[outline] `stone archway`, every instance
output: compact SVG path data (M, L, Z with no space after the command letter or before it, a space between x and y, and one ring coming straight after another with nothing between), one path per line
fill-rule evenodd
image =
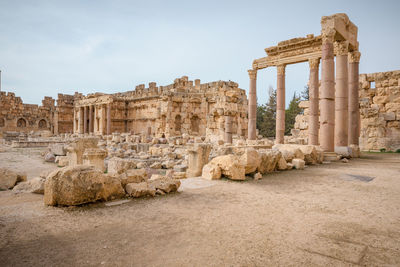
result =
M191 132L194 133L199 133L200 119L197 115L194 115L191 119Z
M180 114L176 115L175 120L175 131L180 133L181 129L182 120L180 115L178 115Z
M4 118L0 118L0 127L4 127L5 126L5 122Z
M38 127L41 129L47 128L47 124L46 120L42 119L38 122Z
M26 127L26 123L27 124L25 119L23 118L19 118L17 121L17 127L22 128Z

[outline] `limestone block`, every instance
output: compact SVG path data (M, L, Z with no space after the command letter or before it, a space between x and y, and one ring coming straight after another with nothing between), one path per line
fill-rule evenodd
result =
M384 120L389 121L394 121L396 118L395 112L387 112L383 114Z
M202 178L209 180L213 180L220 179L221 177L221 169L219 166L212 164L207 164L203 166L202 173Z
M304 161L304 156L303 152L299 149L297 145L287 144L275 144L272 149L276 149L280 151L287 162L291 162L292 159L295 158L303 159Z
M136 168L136 160L117 158L119 157L112 157L108 162L108 173L111 174L120 174L124 172L129 169L133 169Z
M246 148L244 152L240 157L240 162L245 165L245 174L249 174L254 172L259 168L261 161L261 157L257 151L253 148Z
M29 193L44 194L44 187L45 179L44 179L40 177L36 177L25 182L18 183L13 189L13 192L16 193Z
M166 177L162 177L162 178L155 179L151 179L147 181L148 185L150 189L159 190L160 190L166 193L176 192L179 188L181 184L181 182L177 179L170 178Z
M194 144L196 145L192 148L188 150L189 155L188 160L187 178L188 177L194 177L201 176L203 167L208 162L211 149L211 145L209 144Z
M148 174L146 170L147 169L130 169L128 170L120 175L119 174L119 178L123 187L130 183L138 183L143 182L148 180Z
M78 205L91 202L102 201L123 197L125 193L118 178L105 175L100 171L91 166L81 165L76 166L65 167L51 173L46 179L44 193L44 203L47 205Z
M137 198L137 197L150 196L155 196L156 194L156 189L152 188L150 188L147 182L142 182L140 183L131 183L127 184L125 188L126 192L129 196Z
M264 174L268 172L272 172L276 170L277 169L277 165L282 155L280 151L272 149L273 150L269 149L267 150L263 150L259 151L261 158L261 162L258 168L258 171L262 174Z
M64 148L64 144L53 144L49 146L50 151L55 155L58 156L65 156L66 154L66 150Z
M232 180L245 180L245 168L243 164L240 161L239 157L231 154L229 155L219 156L213 159L212 159L210 163L219 166L221 169L222 175Z
M376 104L384 104L388 103L389 99L390 98L386 95L382 96L377 96L373 97L373 102Z
M300 159L297 158L293 159L291 163L292 163L294 168L297 169L304 169L305 165L305 161L301 159Z
M105 157L106 159L107 153L105 150L98 148L87 148L84 153L83 156L83 164L86 165L91 165L95 167L97 169L103 172L107 169L106 168L104 162Z
M281 170L280 171L288 169L287 168L287 164L286 160L282 157L280 157L280 158L277 165L277 170Z
M3 190L12 189L17 183L26 181L27 179L26 173L16 172L6 168L0 168L0 190Z

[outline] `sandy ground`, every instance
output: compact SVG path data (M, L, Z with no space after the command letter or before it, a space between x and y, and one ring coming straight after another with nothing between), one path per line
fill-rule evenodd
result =
M129 200L122 204L118 202L98 203L81 207L66 208L44 207L42 195L28 194L15 195L9 191L0 192L0 266L208 266L400 266L400 154L363 154L363 159L355 159L346 164L339 162L309 167L302 171L289 171L267 175L258 181L235 182L224 180L210 182L196 178L183 180L180 192L160 197ZM22 166L31 165L30 161L38 161L33 157L22 157ZM5 158L1 155L2 165ZM360 175L364 177L355 177L351 175Z

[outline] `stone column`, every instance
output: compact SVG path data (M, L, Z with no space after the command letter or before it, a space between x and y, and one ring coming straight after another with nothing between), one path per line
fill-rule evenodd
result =
M83 134L84 132L84 111L83 107L79 107L79 127L78 125L79 129L79 134Z
M105 118L104 105L100 105L100 113L99 128L100 134L103 135L104 133L105 122Z
M319 145L319 139L318 141L319 131L319 64L320 58L314 58L309 60L310 73L309 82L309 119L308 134L309 138L308 143L310 145Z
M335 42L336 58L336 75L335 98L335 147L348 146L348 58L348 42L343 41L341 42Z
M93 109L94 111L94 106L90 105L89 108L89 133L93 133L94 131L94 114Z
M359 127L360 123L359 102L359 93L358 95L359 87L359 63L361 55L359 51L355 51L348 54L349 70L348 74L349 80L348 110L348 145L359 145Z
M111 133L111 103L108 103L107 106L107 135L110 135Z
M76 126L77 113L75 107L73 110L73 129L72 133L75 133L77 131Z
M88 126L87 128L88 125L87 123L88 117L88 107L86 106L84 106L84 134L86 134L88 130Z
M224 142L232 144L232 116L230 115L225 115L225 129Z
M323 43L322 44L322 57L321 88L320 104L321 120L320 124L321 130L321 138L320 143L322 148L324 152L334 152L334 145L335 111L335 80L334 57L334 49L333 44L335 31L331 31L330 32L322 34Z
M257 74L257 70L248 70L249 75L250 79L249 93L248 112L248 139L251 140L255 140L256 138L256 123L257 105L256 84Z
M277 112L276 119L276 138L275 143L278 144L282 144L284 143L285 121L285 69L286 65L281 65L277 66L277 89L276 108Z

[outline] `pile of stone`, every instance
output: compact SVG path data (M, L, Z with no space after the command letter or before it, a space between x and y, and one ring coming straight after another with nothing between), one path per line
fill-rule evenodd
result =
M293 168L298 169L304 169L305 165L320 164L323 162L323 151L318 146L304 145L283 144L281 145L275 145L270 149L257 149L250 147L232 149L232 153L215 157L209 162L203 166L202 173L202 178L210 180L220 179L223 177L233 180L246 180L246 176L251 176L255 179L261 178L263 174L278 171L289 170Z
M136 197L162 195L177 191L180 185L179 180L164 176L156 176L149 179L147 172L143 169L129 169L120 174L106 174L93 166L85 165L78 165L76 166L65 167L52 172L47 176L44 187L44 200L45 204L54 206L58 205L63 206L79 205L99 201L105 201L127 197Z

